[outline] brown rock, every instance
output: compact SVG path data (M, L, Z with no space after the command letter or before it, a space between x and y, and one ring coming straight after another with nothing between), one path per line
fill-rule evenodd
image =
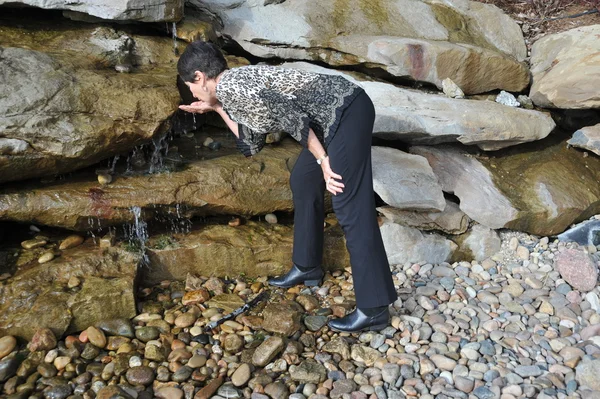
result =
M271 336L260 345L255 351L252 357L252 362L255 366L264 367L282 350L284 346L284 342L282 338L277 336Z
M210 295L207 289L203 288L194 291L186 292L183 297L182 302L183 305L196 304L200 304L205 302L210 299Z
M87 328L87 336L89 340L89 342L99 348L104 348L106 345L107 341L104 333L100 330L95 327L91 326Z
M274 333L281 334L285 336L290 336L300 329L301 325L300 321L302 309L298 304L292 301L284 301L286 302L275 303L271 303L264 309L263 314L264 319L262 327L267 331Z
M0 339L0 360L2 359L13 351L16 346L17 342L14 336L5 336L1 338Z
M28 348L31 352L47 350L50 350L55 348L57 344L57 340L53 332L48 328L43 328L37 330L31 339L30 343L28 344Z
M84 242L84 238L82 236L76 235L71 235L64 239L61 243L59 247L60 250L64 250L72 248L82 244Z
M595 288L597 283L598 275L597 267L591 256L585 252L574 249L565 249L556 256L555 261L555 266L561 275L574 289L586 292Z
M213 380L195 394L194 399L208 399L213 396L213 395L223 383L223 377L219 376L219 377Z

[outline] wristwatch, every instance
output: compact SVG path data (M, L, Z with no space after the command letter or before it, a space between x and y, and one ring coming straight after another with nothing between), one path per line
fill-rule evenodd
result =
M327 158L328 158L328 155L326 154L325 153L322 157L317 159L316 162L320 165L321 165L323 161Z

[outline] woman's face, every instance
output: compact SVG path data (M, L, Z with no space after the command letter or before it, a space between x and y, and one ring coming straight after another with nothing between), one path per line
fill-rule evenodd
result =
M215 104L217 100L215 92L214 84L212 84L212 80L206 78L205 74L200 72L196 72L196 79L192 82L186 82L186 84L195 98L201 101L203 101L211 105Z

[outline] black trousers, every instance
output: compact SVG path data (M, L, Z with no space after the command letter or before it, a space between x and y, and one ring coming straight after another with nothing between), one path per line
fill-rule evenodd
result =
M374 106L366 93L360 93L343 113L336 133L327 148L332 170L341 176L345 187L343 192L332 197L334 211L345 235L347 248L350 256L357 307L362 308L377 307L387 305L395 301L397 297L377 220L372 178L371 152L372 132L375 115ZM290 182L295 210L294 227L293 261L296 265L306 268L321 267L323 252L323 236L325 183L321 167L309 151L304 149L297 160L291 174Z

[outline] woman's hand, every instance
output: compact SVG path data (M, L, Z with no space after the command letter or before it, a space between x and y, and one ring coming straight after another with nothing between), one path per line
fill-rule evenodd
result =
M180 109L187 112L194 113L198 113L202 114L208 112L214 111L215 109L214 107L203 101L197 101L195 102L194 102L189 105L180 105L179 108Z
M330 163L329 156L322 161L321 166L326 184L326 189L335 196L338 193L343 193L344 184L340 181L336 180L342 180L342 176L333 172L331 168Z

